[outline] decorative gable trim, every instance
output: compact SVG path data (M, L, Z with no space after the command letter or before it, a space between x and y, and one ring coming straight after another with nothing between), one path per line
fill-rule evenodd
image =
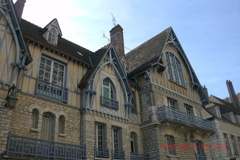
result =
M54 19L43 28L39 33L39 34L43 35L44 38L50 43L54 45L57 45L59 35L60 36L62 36L62 33L58 22L56 18Z

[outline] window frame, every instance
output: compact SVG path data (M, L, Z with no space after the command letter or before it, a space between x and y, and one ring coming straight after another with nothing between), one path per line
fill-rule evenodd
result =
M38 129L38 125L39 115L39 110L35 108L32 110L31 124L31 128L34 129Z
M121 152L122 150L122 141L121 128L113 126L112 129L112 148L114 151L115 152Z
M106 125L102 123L96 123L95 128L96 129L95 133L96 143L95 141L96 148L101 149L107 149L107 140L106 136L107 138L106 131ZM101 133L101 140L98 139L100 138L99 133ZM99 132L100 126L101 128L101 132Z
M59 121L58 128L59 126L58 130L59 128L59 134L60 134L64 135L65 133L65 125L66 119L64 115L60 115L59 117Z
M48 38L47 38L50 43L55 44L56 44L57 36L57 30L55 28L51 28L49 31L48 36Z
M178 59L174 54L170 52L166 52L167 64L168 70L168 74L169 80L183 87L186 87L184 78L183 71L181 63Z
M233 148L233 153L234 151L233 155L239 155L239 154L236 142L235 137L234 135L231 135L231 140Z
M135 132L131 132L130 135L130 141L131 153L133 154L137 154L138 152L138 147L137 138L137 134Z
M47 55L43 53L42 53L40 57L39 67L38 74L38 78L41 80L49 83L52 84L62 87L66 87L67 82L66 84L67 77L66 79L67 64L53 57ZM60 85L57 83L53 83L54 67L54 63L59 64L57 65L62 65L63 67L63 72L62 70L63 75L61 76L62 78L62 85ZM48 59L50 62L51 60L50 71L47 71L48 72L50 73L49 80L50 81L46 81L45 78L48 78L44 76L44 74L46 71L47 64L45 63L44 65L43 63L42 61L42 57L43 59L44 57L46 62ZM40 74L41 70L43 70L43 74L41 76ZM41 67L41 63L42 64L45 66L44 67L44 68ZM59 78L59 75L57 74L56 73L56 77ZM43 78L40 78L41 77ZM58 80L57 81L58 83Z
M223 133L223 135L224 141L227 146L226 145L227 149L227 153L229 157L231 154L231 149L228 136L227 133Z
M175 144L175 140L174 136L170 135L165 135L166 141L166 142L168 149L167 150L169 155L173 155L173 156L177 155L176 150L176 146L174 147L173 145L177 145Z

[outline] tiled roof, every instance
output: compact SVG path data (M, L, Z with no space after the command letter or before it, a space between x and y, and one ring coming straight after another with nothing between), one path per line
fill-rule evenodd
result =
M126 55L126 59L128 63L129 71L130 75L134 73L150 66L158 62L160 55L163 49L168 36L168 35L172 29L173 28L169 27L162 32L157 35L139 46L132 50L128 53Z
M38 33L44 28L42 28L23 19L21 21L21 27L23 34L26 39L31 41L42 46L59 53L74 60L84 64L91 67L92 66L89 58L90 54L94 53L93 52L74 43L67 40L67 39L60 37L59 36L57 45L53 45L50 43L40 34ZM82 55L82 56L78 54L79 51Z

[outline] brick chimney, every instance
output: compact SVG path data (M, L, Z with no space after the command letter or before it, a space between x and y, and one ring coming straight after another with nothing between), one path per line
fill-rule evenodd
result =
M122 27L119 24L117 25L113 28L110 31L110 36L111 42L113 45L118 55L120 60L121 60L124 55L124 46L123 31Z
M23 11L26 0L17 0L15 3L16 14L17 14L19 21L21 21Z
M232 103L235 105L233 106L237 108L240 109L239 102L234 90L234 88L232 82L229 80L227 80L226 83L230 97L231 104Z
M206 97L208 102L209 102L209 97L208 90L205 85L202 87L204 93Z

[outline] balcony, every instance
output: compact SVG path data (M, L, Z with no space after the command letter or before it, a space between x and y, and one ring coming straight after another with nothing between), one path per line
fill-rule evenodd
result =
M94 151L95 157L105 158L109 158L109 150L107 149L98 148L94 148Z
M112 150L112 155L113 159L125 159L125 156L124 151L118 151Z
M101 101L101 105L105 106L106 107L113 109L118 110L118 101L117 101L103 97L103 96L100 97Z
M208 121L198 117L193 116L183 112L180 112L176 110L174 110L166 106L164 106L159 108L158 109L158 118L160 122L162 122L170 120L179 122L187 124L193 126L208 130L213 131L213 127L211 121Z
M6 155L10 155L31 156L35 158L44 159L64 159L73 160L77 159L82 160L86 159L86 146L84 145L74 145L56 142L30 138L20 136L12 135L10 134L8 138L8 142L7 146Z
M206 155L200 155L196 154L196 160L207 160L207 159Z
M68 92L67 88L56 85L52 83L47 82L43 80L40 80L38 77L36 87L36 94L39 95L40 95L54 99L62 101L66 103L67 102L67 98Z
M130 160L150 160L150 157L147 155L141 154L137 154L131 153L130 158Z

